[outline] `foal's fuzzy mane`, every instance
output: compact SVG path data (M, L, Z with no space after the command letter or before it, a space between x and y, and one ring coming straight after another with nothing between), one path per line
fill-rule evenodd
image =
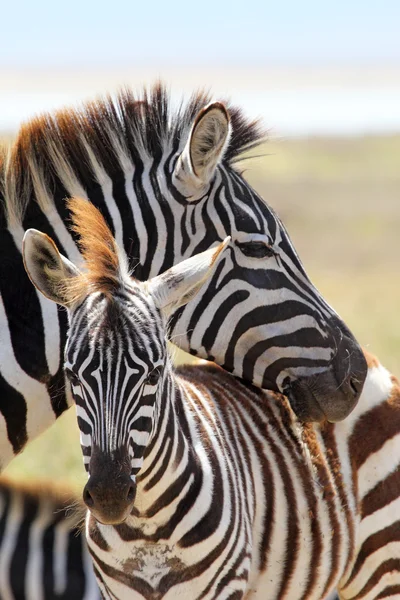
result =
M79 109L66 109L34 118L23 126L10 150L0 152L0 192L3 196L4 211L9 224L21 224L31 200L36 201L45 213L54 209L54 202L61 202L65 197L78 196L89 197L97 187L111 178L114 182L124 171L132 170L144 156L160 158L162 153L180 151L186 141L192 124L198 112L210 102L210 96L204 92L195 93L189 101L176 109L172 108L168 92L160 83L148 90L144 90L141 97L136 97L131 90L124 90L114 97L107 96L85 104ZM249 121L243 115L241 110L227 105L232 127L232 135L224 159L224 163L231 163L245 151L260 143L264 136L258 121Z
M78 243L84 262L85 270L77 276L66 279L62 283L62 293L66 301L70 303L77 302L90 293L99 292L109 296L121 286L122 279L127 272L126 258L122 250L118 246L102 214L91 202L81 198L72 198L67 201L67 206L71 213L72 226L69 228L78 235Z

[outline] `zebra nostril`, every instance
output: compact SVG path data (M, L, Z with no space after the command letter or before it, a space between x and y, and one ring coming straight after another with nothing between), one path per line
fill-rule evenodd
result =
M134 501L136 493L135 487L132 485L130 485L128 489L127 496L127 498L126 496L128 502L131 503Z
M94 501L90 493L87 488L85 488L83 494L83 500L87 507L89 508L93 508L94 505Z
M349 383L351 389L355 397L359 392L360 386L358 381L356 379L352 378L350 378Z

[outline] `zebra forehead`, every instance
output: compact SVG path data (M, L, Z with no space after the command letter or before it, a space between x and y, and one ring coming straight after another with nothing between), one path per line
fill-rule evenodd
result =
M100 360L97 353L105 354L111 358L113 354L123 352L125 357L129 360L129 355L133 361L137 352L146 363L159 360L166 352L165 332L161 315L157 309L151 304L149 297L141 288L139 283L131 285L129 290L125 290L113 295L98 293L91 294L77 309L72 317L67 356L72 364L87 360L87 353L96 351L97 358L93 355L94 362Z

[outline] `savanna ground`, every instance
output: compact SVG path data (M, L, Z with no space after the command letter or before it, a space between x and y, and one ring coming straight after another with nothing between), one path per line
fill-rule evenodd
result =
M400 136L380 137L283 140L270 142L257 151L259 157L243 162L246 177L258 191L278 212L286 226L311 278L329 302L345 320L362 344L379 357L382 363L394 373L400 375ZM80 490L85 479L73 409L54 426L17 458L7 470L7 476L14 478L49 478L65 482L76 490Z

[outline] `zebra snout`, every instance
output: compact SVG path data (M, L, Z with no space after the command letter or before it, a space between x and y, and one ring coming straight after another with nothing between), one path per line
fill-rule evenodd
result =
M325 420L332 422L338 422L346 418L356 406L362 392L368 369L366 359L362 350L355 338L339 318L335 317L329 322L334 349L334 354L327 368L322 372L293 379L285 387L284 392L288 397L292 408L300 420L306 422L321 422Z
M326 420L330 422L337 422L346 418L355 407L361 395L367 372L367 365L365 357L361 349L349 338L343 336L337 353L330 365L324 372L296 379L289 384L285 390L292 408L300 420L306 422L320 422Z
M100 522L104 524L114 525L123 522L131 513L136 495L136 485L128 475L120 474L118 478L97 477L92 475L89 479L83 491L83 501L94 517Z

